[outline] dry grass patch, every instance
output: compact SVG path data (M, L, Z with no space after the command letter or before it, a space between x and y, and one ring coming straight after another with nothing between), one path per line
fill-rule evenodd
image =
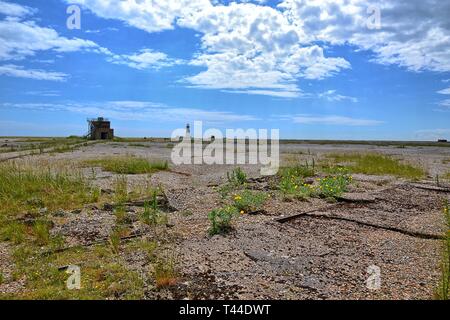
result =
M159 171L168 170L168 161L150 161L144 158L128 155L126 156L110 157L85 161L84 164L88 166L94 166L101 167L105 171L111 172L119 174L143 174L154 173Z
M37 211L39 209L45 208L49 211L61 209L69 209L76 208L91 201L90 189L83 176L79 173L66 170L56 170L49 166L43 166L36 164L2 163L0 166L0 202L3 204L0 207L0 218L7 216L16 215L21 213Z
M176 284L179 278L179 274L177 266L178 262L178 258L173 250L168 250L156 258L153 263L155 283L157 288L162 288L172 286Z
M402 163L398 160L385 155L373 153L362 154L354 153L350 153L348 154L331 154L327 155L324 165L325 169L334 167L337 165L344 165L351 172L372 175L390 175L415 180L422 179L425 175L423 168L416 167L410 164Z
M38 248L27 246L22 246L16 249L14 253L15 264L17 269L14 275L15 279L25 278L27 290L16 294L0 297L12 299L46 299L51 300L72 299L76 300L109 299L143 299L143 280L137 272L132 271L125 267L123 262L117 256L112 254L107 246L100 245L92 248L79 248L48 255L43 255ZM81 290L69 290L66 285L69 275L63 266L76 265L80 267L81 275Z

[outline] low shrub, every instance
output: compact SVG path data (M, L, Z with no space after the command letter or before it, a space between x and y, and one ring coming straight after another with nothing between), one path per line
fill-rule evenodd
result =
M245 172L239 167L231 171L231 173L227 172L227 182L234 186L240 186L245 184L247 180L247 176Z
M256 192L248 190L245 190L233 196L233 205L241 214L254 212L260 210L266 201L268 197L266 193L260 192Z
M352 180L352 177L348 175L336 175L338 176L326 177L328 178L319 179L318 184L316 191L319 196L325 198L336 198L342 196L343 193L348 191L348 187Z
M237 215L237 208L230 206L227 207L213 210L208 214L208 218L211 222L211 226L209 230L209 234L212 235L227 233L231 230L231 222L234 216Z

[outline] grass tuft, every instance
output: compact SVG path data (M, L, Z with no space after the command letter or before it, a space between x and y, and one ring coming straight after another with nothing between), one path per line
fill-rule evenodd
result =
M168 219L166 214L165 214L159 209L157 197L158 191L155 190L152 195L152 198L150 202L149 201L145 201L144 206L144 210L141 215L141 221L146 224L151 226L160 225L165 225L168 223Z
M0 229L0 241L10 241L15 244L20 244L20 243L24 242L26 235L26 229L25 225L22 224L17 222L10 222L12 223L3 224L1 228Z
M262 192L259 192L247 190L243 190L243 191L238 193L234 195L233 200L233 204L237 211L242 214L255 212L261 209L264 204L268 198L268 195Z
M224 234L228 232L232 229L231 222L233 218L238 212L236 208L232 206L227 207L213 210L208 214L208 218L211 222L211 226L208 232L211 235Z
M235 169L234 168L231 172L227 172L227 179L228 183L234 186L240 186L245 184L247 180L247 176L245 172L239 167Z
M439 286L436 295L439 300L449 300L450 288L450 205L447 199L444 203L444 207L443 211L446 223L446 227L444 239L443 244L443 251L441 269L441 278Z
M49 224L45 221L38 221L34 224L33 229L33 233L35 237L36 241L36 243L40 246L44 246L49 244L50 240Z
M174 252L167 252L164 256L156 258L156 260L154 263L154 276L157 288L162 288L175 285L177 283L178 279L177 262L177 258Z

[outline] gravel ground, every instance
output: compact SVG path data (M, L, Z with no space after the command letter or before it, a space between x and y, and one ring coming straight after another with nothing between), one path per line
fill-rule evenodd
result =
M439 277L440 245L438 238L443 233L442 202L450 193L418 189L396 178L356 175L346 202L324 209L331 204L319 199L288 202L282 201L270 187L269 179L257 179L248 186L253 189L266 190L274 195L265 205L263 214L240 216L234 223L234 230L226 236L208 236L209 223L207 216L209 211L221 205L217 187L224 183L231 166L171 166L170 171L156 173L150 177L143 175L127 176L130 187L141 186L149 181L153 185L163 186L169 205L169 224L166 233L179 256L179 265L182 276L178 284L165 290L154 291L150 285L146 293L147 299L431 299ZM450 148L426 147L410 147L402 148L353 145L318 145L290 144L281 146L282 155L302 161L316 159L327 153L373 151L385 153L423 166L429 172L429 179L420 183L431 182L436 174L442 175L450 169L443 159L450 159ZM86 244L106 238L114 225L114 216L111 209L87 206L77 211L61 213L55 220L52 233L63 235L68 246ZM35 155L31 159L53 163L68 161L79 161L105 156L131 154L159 160L170 160L170 150L166 144L149 142L141 146L131 146L125 143L105 143L86 146L69 153ZM144 233L151 238L154 231L139 222L136 216L141 207L129 205L126 210L131 226L131 234ZM102 188L103 192L111 192L115 175L96 168L94 184ZM9 245L0 242L0 267L8 280L12 269ZM369 266L378 266L381 271L381 289L372 291L366 287ZM136 254L124 259L130 269L145 273L143 258ZM20 291L24 283L8 281L0 286L0 293ZM243 165L250 178L259 178L259 167ZM316 211L282 223L276 219L312 210ZM87 176L92 175L92 169L82 169ZM31 157L27 156L19 161L29 161Z

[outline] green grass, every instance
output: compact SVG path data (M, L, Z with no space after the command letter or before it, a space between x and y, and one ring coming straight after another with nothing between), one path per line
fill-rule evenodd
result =
M239 167L234 169L231 172L227 172L227 183L223 184L219 189L219 192L223 200L224 200L229 196L231 192L239 189L245 187L245 185L247 181L247 174Z
M90 191L85 179L82 175L75 173L71 174L67 171L56 172L49 167L34 165L20 165L13 163L2 163L0 166L0 204L0 218L27 212L34 212L41 208L46 208L50 211L61 209L74 209L90 201Z
M141 215L141 221L146 224L151 226L160 225L164 225L168 223L168 219L166 214L161 211L158 206L158 203L157 198L158 192L155 190L152 195L152 197L151 201L146 201L144 204L144 210Z
M81 137L72 136L67 138L25 138L9 143L8 147L0 148L0 153L4 153L22 151L35 151L36 154L44 153L44 149L52 153L61 153L74 151L77 147L83 145L87 145L87 140Z
M228 232L232 229L231 224L233 217L237 215L238 213L237 209L231 205L226 207L217 209L211 211L208 215L208 219L210 220L211 226L208 231L210 235L224 234Z
M51 239L50 235L50 231L49 224L47 221L36 221L33 227L33 233L35 237L36 244L40 246L44 246L49 244Z
M247 176L245 172L239 167L235 169L234 168L231 172L227 172L227 179L228 183L234 186L241 186L245 184L247 180Z
M123 229L119 227L115 227L117 228L114 228L109 236L108 242L110 246L111 252L114 254L119 254L120 252L121 239L122 237Z
M14 222L7 223L3 223L1 228L0 226L0 241L9 241L13 243L14 244L19 244L25 241L27 231L25 225L21 223L13 221Z
M178 259L176 255L173 251L167 251L160 256L156 258L153 264L154 272L155 283L157 288L162 288L174 285L177 283L179 275L177 268L178 263Z
M316 192L320 197L329 199L336 198L341 196L348 191L348 188L352 180L352 177L348 175L343 174L324 178L319 180L318 186L316 188Z
M62 235L55 235L50 232L52 227L51 213L61 209L66 210L77 209L102 197L99 187L92 188L80 172L73 172L73 165L67 171L65 165L56 164L51 167L35 162L27 164L16 162L16 163L0 163L0 241L8 241L11 245L12 256L15 268L11 276L0 280L9 282L24 279L25 290L12 294L0 294L0 299L138 299L144 298L144 281L148 281L147 276L129 269L127 263L119 253L128 250L128 243L120 240L129 233L129 228L121 207L116 213L117 221L106 244L85 248L76 248L63 251L58 251L67 245ZM126 176L120 174L116 179L114 194L108 200L115 201L120 205L132 198L135 191L129 193ZM73 264L81 267L81 290L68 290L65 284L69 276L62 267ZM33 219L25 224L16 219L23 213L32 214ZM150 255L155 248L155 244L148 244L141 250ZM148 184L143 191L148 196L151 189ZM150 259L149 264L158 264Z
M233 200L233 206L242 214L255 212L261 209L264 204L268 198L268 196L266 193L248 190L244 190L234 195Z
M315 163L314 163L310 166L308 162L304 165L294 165L296 166L282 168L279 173L280 176L285 177L291 177L293 176L301 178L313 177L315 174Z
M292 167L285 167L280 170L278 174L280 180L278 188L282 194L284 200L289 201L293 199L304 200L311 196L312 192L311 185L305 184L304 179L315 175L315 161L311 167L308 162L304 166L300 165L296 165Z
M352 181L352 177L348 174L348 170L340 167L331 167L326 170L329 176L321 179L317 179L317 184L315 185L305 182L305 178L314 176L315 172L315 165L312 167L308 166L299 166L291 168L285 168L280 171L280 179L278 187L285 201L292 201L292 199L305 200L311 197L319 197L329 199L334 199L341 196L345 192L347 192L349 186Z
M137 157L131 156L119 156L117 157L111 157L99 159L85 161L84 164L90 166L97 166L102 168L103 170L119 174L141 174L154 173L158 171L168 170L168 161L150 161L144 158Z
M337 165L343 165L351 172L372 175L390 175L415 180L423 178L426 175L423 169L409 164L403 163L396 159L384 155L373 153L363 154L351 153L349 154L331 154L327 155L327 159L324 165L325 169L329 169L334 167Z
M446 200L444 204L444 208L443 211L446 223L446 227L444 239L443 244L443 250L441 268L441 277L439 286L436 293L437 298L441 300L449 300L450 288L450 206L448 201Z
M130 270L123 266L121 261L116 255L112 254L108 246L101 245L90 248L78 248L49 255L42 255L40 249L28 245L24 245L15 249L13 255L16 266L16 270L13 275L13 279L25 279L26 290L12 295L0 295L1 299L50 300L62 300L71 299L75 300L134 299L142 299L144 285L143 280L137 272ZM66 286L66 282L70 275L66 273L64 269L59 269L59 266L67 266L70 265L79 265L81 270L81 290L69 290Z
M363 145L393 147L399 146L410 147L450 147L450 143L442 143L427 141L366 141L344 140L281 140L279 144L302 144L325 145Z

